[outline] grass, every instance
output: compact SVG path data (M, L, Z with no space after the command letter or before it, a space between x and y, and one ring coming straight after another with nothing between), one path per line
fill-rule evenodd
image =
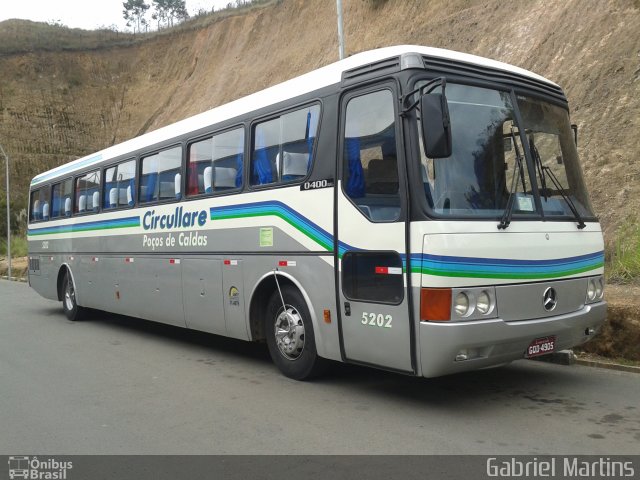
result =
M605 269L608 281L625 284L640 280L640 220L629 217L618 230L614 240L608 244L605 254Z
M115 45L127 45L132 43L136 38L133 34L125 32L119 32L106 29L88 31L80 29L74 29L61 25L14 19L0 22L0 55L29 52L41 50L46 51L71 50L82 50L102 48Z
M229 16L240 15L254 9L278 3L283 0L245 0L238 3L230 1L231 7L213 12L202 10L191 18L179 23L173 27L134 34L127 31L118 31L115 26L105 26L95 30L87 30L69 27L56 23L35 22L27 20L13 19L0 22L0 56L38 51L82 51L99 49L117 46L128 46L151 39L157 36L167 35L202 28Z
M28 247L27 240L25 236L12 236L11 241L11 250L12 258L18 257L22 257L27 256L28 252ZM6 256L7 252L7 245L6 238L2 238L0 241L0 256Z

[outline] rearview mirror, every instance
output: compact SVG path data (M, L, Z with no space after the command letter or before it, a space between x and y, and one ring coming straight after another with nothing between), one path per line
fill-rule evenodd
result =
M576 147L577 147L578 143L578 128L577 124L571 124L571 128L573 132L574 136L574 139Z
M425 150L427 157L432 158L444 158L451 156L452 146L452 139L449 116L448 106L446 98L443 94L435 93L423 95L421 98L420 103L421 124Z

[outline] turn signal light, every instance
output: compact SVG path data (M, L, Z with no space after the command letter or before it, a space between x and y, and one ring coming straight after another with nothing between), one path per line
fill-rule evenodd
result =
M421 304L420 308L421 316L421 321L449 321L451 318L451 313L452 291L450 288L421 288Z

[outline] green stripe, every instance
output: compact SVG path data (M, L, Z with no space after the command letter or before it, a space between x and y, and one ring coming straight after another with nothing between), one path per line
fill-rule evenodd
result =
M266 211L264 212L251 212L236 214L229 214L221 213L211 214L211 220L221 220L270 216L275 216L285 221L293 227L309 238L310 238L328 251L333 251L333 244L328 244L322 239L318 237L311 231L305 229L300 225L296 224L293 219L289 218L278 211Z
M604 266L604 262L600 262L591 266L557 272L542 273L491 273L472 271L451 271L431 269L430 268L412 267L412 273L421 273L426 275L452 277L479 278L510 279L541 279L563 277L582 273L596 269Z
M67 227L54 232L42 232L34 231L27 236L54 235L68 233L78 232L82 232L102 230L106 230L124 228L139 227L141 223L137 222L132 222L128 224L123 224L112 226L99 226L95 227L83 228L82 225L74 225L64 226Z

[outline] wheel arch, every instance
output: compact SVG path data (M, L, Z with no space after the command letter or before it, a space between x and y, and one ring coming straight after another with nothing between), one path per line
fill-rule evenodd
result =
M267 303L270 297L277 288L275 276L273 271L263 274L252 289L249 305L249 316L251 341L265 340L265 332L263 331L264 315ZM319 348L322 344L319 340L320 332L316 314L308 292L306 290L296 278L287 272L279 271L275 271L281 288L284 285L290 285L296 288L300 293L305 301L310 314L313 327L317 353L323 355Z
M58 271L57 278L57 292L58 300L62 301L64 296L63 287L63 281L67 271L71 277L71 278L75 292L76 298L76 302L78 302L78 294L75 281L72 270L69 265L65 261L60 267Z

